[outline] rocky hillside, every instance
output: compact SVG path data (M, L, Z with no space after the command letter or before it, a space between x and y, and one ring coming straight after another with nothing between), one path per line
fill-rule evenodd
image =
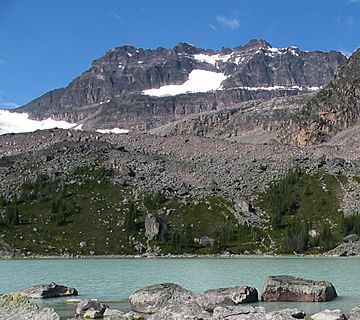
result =
M35 119L45 119L50 117L84 125L83 128L101 129L117 127L131 129L147 129L202 112L221 109L247 100L262 99L291 96L317 89L330 81L338 67L346 62L346 57L337 52L306 52L294 47L290 47L279 49L262 40L253 40L245 45L231 49L225 48L219 51L205 50L186 44L180 44L171 49L160 48L153 50L146 50L129 46L115 48L93 62L91 68L73 81L67 87L49 92L15 111L20 112L27 112Z
M0 136L0 212L0 249L5 255L18 254L30 255L35 254L122 254L214 253L228 251L232 253L281 252L303 251L318 252L330 248L341 240L344 233L341 226L344 215L353 215L360 202L357 191L359 187L360 165L358 158L360 142L350 148L346 145L323 145L319 147L302 149L292 146L270 143L250 143L198 136L157 136L145 134L116 135L56 129L23 134L11 134ZM300 224L312 229L313 240L294 244L289 234L306 235L308 229L296 229ZM331 238L320 238L322 234L329 235L322 225L329 226ZM290 210L282 199L289 199ZM353 232L351 225L346 232Z
M360 48L352 55L347 63L339 69L331 82L316 94L313 98L308 101L303 109L293 117L292 121L289 126L285 131L287 131L285 141L301 146L321 143L327 141L339 132L349 128L358 122L360 111Z
M330 83L317 92L289 97L277 98L266 100L262 99L240 103L230 107L187 117L150 130L150 133L164 135L193 134L214 137L219 137L233 140L251 142L274 142L275 140L296 145L302 147L331 141L330 138L334 139L334 144L339 144L340 140L344 143L348 143L352 140L356 141L359 129L360 91L360 49L350 57L347 63L340 68Z

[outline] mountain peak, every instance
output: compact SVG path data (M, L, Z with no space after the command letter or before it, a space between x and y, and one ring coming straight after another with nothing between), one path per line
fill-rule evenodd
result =
M272 45L270 43L263 39L253 39L248 42L248 43L243 46L246 47L253 47L264 48L268 48L268 47L272 48Z
M199 49L193 45L188 43L182 42L184 43L178 43L172 50L177 53L191 54L195 54L200 52L200 49Z

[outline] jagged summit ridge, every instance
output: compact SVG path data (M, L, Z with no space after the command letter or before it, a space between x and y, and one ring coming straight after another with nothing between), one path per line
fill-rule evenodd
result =
M287 96L310 91L326 85L331 79L337 68L346 61L346 57L337 52L306 52L294 47L274 48L264 40L251 40L248 44L231 49L226 47L220 50L202 49L186 43L181 43L171 49L159 48L152 50L126 46L118 47L111 50L102 57L94 61L89 69L71 82L67 87L51 91L15 111L29 113L32 118L39 119L51 118L81 124L87 129L112 128L117 127L135 130L161 125L200 112L228 107L243 101L258 99L268 99L280 96ZM200 79L196 84L214 79L214 85L199 88L188 82L202 72L205 76L205 80ZM177 90L164 94L151 95L154 89L160 89L168 86L184 86L184 90Z

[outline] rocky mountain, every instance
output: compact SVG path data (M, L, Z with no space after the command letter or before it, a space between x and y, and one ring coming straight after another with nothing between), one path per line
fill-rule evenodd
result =
M302 147L307 145L316 144L328 141L339 132L349 128L358 123L360 112L360 48L350 58L348 62L339 69L332 81L307 102L304 108L293 117L291 124L286 128L285 141L298 145Z
M152 134L165 135L193 134L211 137L219 137L238 141L253 142L267 142L276 140L280 142L293 144L302 147L327 142L333 139L335 144L356 139L359 124L360 78L360 50L358 50L350 58L336 73L333 79L323 88L316 92L287 97L254 100L240 103L230 107L187 117L150 130Z
M360 205L360 126L357 121L359 110L359 50L348 61L340 53L303 52L295 48L275 49L263 41L253 41L242 47L218 51L204 50L182 43L173 49L142 50L131 47L116 48L94 63L91 68L65 88L53 91L14 111L27 112L34 118L44 119L50 116L58 120L72 121L86 130L68 130L68 123L64 123L64 129L0 135L0 254L31 255L155 254L188 253L262 253L323 252L331 249L349 234L360 233L360 218L356 214ZM103 134L92 129L122 127L132 129L127 135ZM11 125L11 114L5 112L7 124ZM22 123L34 126L25 115Z
M203 112L222 109L248 100L263 99L291 96L312 91L327 84L332 78L337 68L346 62L346 57L334 50L328 53L302 51L296 47L274 48L264 40L253 40L246 44L232 49L227 48L217 51L200 49L188 44L182 43L171 49L160 48L153 50L148 50L127 46L115 48L93 62L90 69L71 82L67 87L51 91L19 108L15 112L28 112L33 119L41 120L51 117L56 120L62 120L83 125L84 129L122 128L140 130L151 128Z

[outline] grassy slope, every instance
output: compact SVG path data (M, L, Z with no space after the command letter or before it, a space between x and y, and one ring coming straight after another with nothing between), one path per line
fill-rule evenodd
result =
M4 235L5 241L24 252L43 254L61 254L65 253L86 255L93 254L135 254L134 243L139 242L146 244L144 225L145 218L148 213L155 215L161 214L170 226L169 234L163 242L157 239L151 241L152 246L159 246L163 253L213 253L227 251L233 253L256 252L256 250L266 251L270 244L270 238L276 242L280 252L287 252L284 242L289 225L307 223L318 232L325 223L329 225L334 239L339 242L343 234L341 227L342 212L339 212L340 204L338 199L341 192L340 183L346 183L346 178L341 176L336 177L320 172L314 175L303 174L295 183L292 190L296 194L297 206L294 213L283 217L284 227L275 230L269 223L262 229L238 225L232 212L233 204L230 200L220 197L212 196L199 200L173 197L149 204L144 194L137 194L129 187L116 187L108 180L108 173L101 169L90 171L86 168L80 168L68 180L61 192L63 201L71 204L71 209L63 224L59 224L54 218L53 207L53 200L59 196L59 182L50 182L56 187L43 187L42 196L34 200L18 200L18 209L20 216L20 224L0 224L0 234ZM259 195L257 206L272 214L274 209L267 196L271 188L265 193ZM130 229L125 222L132 200L137 208L135 227ZM203 235L216 239L215 245L210 247L201 247L194 239L200 239ZM309 248L307 252L318 252L322 249L316 241L312 241L313 248ZM175 245L175 233L181 234L180 245ZM32 186L28 185L23 191L27 194L31 193ZM86 242L86 246L80 247L80 242Z

